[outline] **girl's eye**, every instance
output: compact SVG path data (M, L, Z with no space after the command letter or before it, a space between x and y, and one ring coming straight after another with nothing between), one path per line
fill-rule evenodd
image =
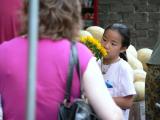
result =
M107 38L103 38L103 42L104 40L105 42L109 40Z
M103 41L105 41L107 40L103 38Z
M118 45L115 43L114 43L110 43L114 46Z

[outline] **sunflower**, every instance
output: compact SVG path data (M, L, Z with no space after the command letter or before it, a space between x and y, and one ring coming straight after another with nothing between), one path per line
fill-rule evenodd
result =
M84 37L80 37L80 42L84 44L90 49L97 59L98 60L102 58L103 57L107 56L107 52L105 48L103 47L99 41L94 38L90 36L86 36Z

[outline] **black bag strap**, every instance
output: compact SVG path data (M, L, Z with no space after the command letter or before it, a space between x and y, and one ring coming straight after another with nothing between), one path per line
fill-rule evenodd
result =
M74 67L76 64L78 75L81 82L81 75L79 62L77 48L76 47L76 43L72 41L71 44L71 50L69 58L69 69L67 78L66 91L64 100L67 100L65 102L69 103L70 102L71 90L73 75Z

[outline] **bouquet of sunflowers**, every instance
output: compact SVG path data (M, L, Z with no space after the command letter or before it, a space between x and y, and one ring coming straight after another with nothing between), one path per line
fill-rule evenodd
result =
M85 37L80 37L80 42L84 44L90 49L97 59L96 58L97 61L103 57L107 56L107 52L105 48L103 47L99 41L94 38L90 36L83 36Z

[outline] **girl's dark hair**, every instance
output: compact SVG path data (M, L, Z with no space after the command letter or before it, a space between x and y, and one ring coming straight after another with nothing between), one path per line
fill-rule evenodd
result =
M122 37L123 38L122 41L122 47L124 47L128 48L130 44L130 32L129 28L125 25L121 23L115 23L110 25L109 25L105 28L105 32L104 33L108 30L109 30L109 29L118 31L118 32ZM127 58L126 51L122 53L121 52L119 56L125 60L127 61Z

